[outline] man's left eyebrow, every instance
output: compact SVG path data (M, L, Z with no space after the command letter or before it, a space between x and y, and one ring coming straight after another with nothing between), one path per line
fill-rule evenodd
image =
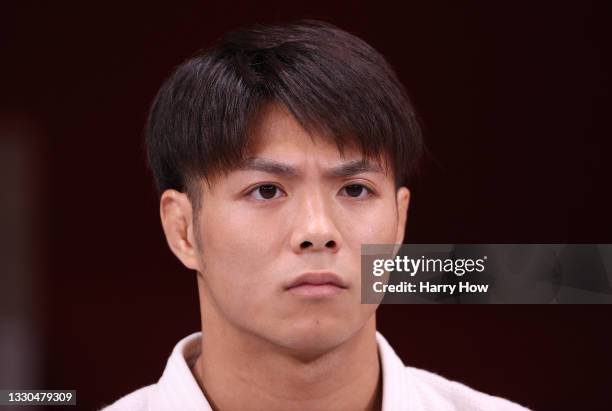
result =
M373 172L382 173L383 171L379 165L370 163L365 160L355 160L340 165L332 168L325 173L332 178L338 178L349 177L353 176L357 174L368 172Z

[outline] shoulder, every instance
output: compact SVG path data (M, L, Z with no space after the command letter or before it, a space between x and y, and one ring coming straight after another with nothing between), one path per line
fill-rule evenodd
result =
M433 409L453 411L466 410L483 411L487 410L508 411L527 411L528 409L520 405L500 397L489 395L471 388L461 383L447 379L432 372L412 367L405 367L405 372L408 380L413 386L424 405Z
M113 403L103 408L101 411L146 411L148 408L149 398L151 393L155 386L156 385L149 385L124 396Z
M461 383L449 380L435 373L413 367L406 367L401 359L382 335L377 332L377 339L383 374L383 410L388 411L402 410L406 409L421 411L431 410L442 411L528 411L528 409L508 400L477 391Z
M185 337L176 344L167 362L161 378L154 384L143 387L123 397L102 409L101 411L161 411L192 410L196 409L212 411L203 393L191 372L190 367L200 350L201 333L197 332Z

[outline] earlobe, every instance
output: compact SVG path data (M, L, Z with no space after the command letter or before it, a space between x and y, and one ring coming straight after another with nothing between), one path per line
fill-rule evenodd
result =
M199 270L197 255L197 248L193 236L193 220L192 216L193 210L189 199L186 194L173 190L166 190L162 195L160 201L160 214L162 226L166 237L167 242L171 250L182 263L188 268L195 270Z
M396 197L397 202L398 218L398 223L395 244L401 244L404 239L406 225L410 198L410 191L405 187L400 187L397 192Z

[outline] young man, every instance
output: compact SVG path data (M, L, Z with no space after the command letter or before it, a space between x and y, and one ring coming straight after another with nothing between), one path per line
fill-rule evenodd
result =
M197 272L202 330L178 342L159 381L119 400L107 410L516 410L524 408L503 399L487 395L428 372L404 366L386 340L376 330L375 305L360 304L360 256L361 244L402 243L410 196L406 185L421 157L422 142L414 111L401 84L383 57L363 41L331 25L314 21L302 21L286 25L260 26L231 33L213 47L181 65L161 89L151 110L147 132L148 156L159 191L161 220L169 247L186 267Z

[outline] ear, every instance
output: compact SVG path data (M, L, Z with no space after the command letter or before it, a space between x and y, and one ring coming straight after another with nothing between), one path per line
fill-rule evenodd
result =
M197 245L194 239L194 231L192 215L193 211L191 203L187 195L175 190L166 190L162 195L160 201L160 215L163 228L167 242L171 250L182 263L188 268L195 270L199 270L198 255Z
M405 187L400 187L397 192L396 196L398 215L398 223L395 244L401 244L404 239L407 217L410 198L410 191Z

